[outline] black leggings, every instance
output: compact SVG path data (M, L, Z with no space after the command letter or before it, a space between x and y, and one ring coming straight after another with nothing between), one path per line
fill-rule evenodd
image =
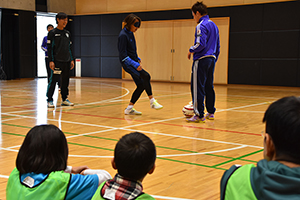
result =
M151 96L152 94L152 88L150 82L151 77L149 73L143 69L140 71L136 71L138 70L131 68L133 67L127 68L126 64L125 66L123 65L124 70L131 75L137 87L133 93L130 102L134 104L136 103L136 102L140 97L144 90L145 90L148 96Z

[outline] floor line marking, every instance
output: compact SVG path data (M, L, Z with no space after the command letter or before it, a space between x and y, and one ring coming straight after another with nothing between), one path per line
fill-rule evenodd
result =
M143 131L139 131L141 132L145 132L153 134L158 134L171 137L176 137L181 138L198 140L214 142L219 143L229 144L236 145L244 145L246 144L233 143L221 141L205 139L201 138L196 138L192 137L175 135L171 134L159 133L155 132ZM75 122L71 121L60 120L60 123L61 122L65 123L78 124L89 126L99 127L104 128L108 128L110 132L112 129L119 130L117 129L121 130L138 131L134 129L128 129L128 128L137 126L135 125L128 126L121 128L123 127L118 128L114 127L99 125L91 124ZM159 122L172 120L175 119L179 119L177 118L171 118L169 119L156 121L148 123L148 124L151 124ZM37 119L34 117L26 116L21 116L21 117L26 118L30 118ZM261 147L251 145L247 145L247 146L257 148L263 148ZM59 121L54 119L47 119L50 121ZM83 134L79 134L77 137L81 136ZM143 123L145 124L140 124L142 125L146 125L147 123ZM180 118L182 118L181 116Z
M119 129L130 131L139 131L145 133L161 135L165 136L181 138L188 139L204 141L211 142L227 144L242 146L244 146L244 145L249 147L258 148L263 148L263 147L251 145L245 144L235 143L222 141L206 139L202 138L198 138L186 136L178 135L169 134L156 132L147 131L131 129L125 129L121 128Z
M174 200L192 200L194 199L189 199L179 198L171 197L163 196L155 195L151 195L152 197L161 199Z

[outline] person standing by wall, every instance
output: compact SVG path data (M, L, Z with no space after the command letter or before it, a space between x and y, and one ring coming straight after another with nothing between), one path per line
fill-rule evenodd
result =
M220 51L219 32L218 28L213 21L210 20L207 10L207 6L201 2L196 2L191 8L194 20L199 24L196 27L195 36L195 40L194 45L189 49L188 58L189 60L193 53L193 62L191 78L191 90L193 102L194 112L194 116L186 120L189 122L205 122L205 119L214 119L215 107L215 93L213 83L213 77L214 73L215 63L218 59ZM208 113L204 117L204 99L205 97L205 105Z
M47 78L49 84L49 80L51 75L51 70L49 66L48 52L47 47L47 37L46 35L43 39L43 41L41 47L42 49L45 53L45 61L47 73ZM54 26L51 24L49 24L48 23L47 28L48 34L53 28L54 30ZM60 88L60 78L58 82L59 90Z
M70 72L74 67L74 60L71 48L72 43L70 39L70 32L64 29L68 22L68 18L65 13L59 12L56 16L57 27L52 30L48 33L47 40L48 53L49 61L49 65L51 70L51 75L49 81L47 92L47 96L48 108L54 108L53 99L53 94L55 89L55 85L59 80L61 76L61 93L62 101L61 106L73 106L74 104L70 102L67 98L69 94L69 88L68 90L69 82Z

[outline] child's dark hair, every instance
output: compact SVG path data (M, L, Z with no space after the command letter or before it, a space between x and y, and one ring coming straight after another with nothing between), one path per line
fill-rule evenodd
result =
M116 145L114 152L114 158L117 170L120 175L128 179L133 180L139 180L145 177L147 174L154 166L156 158L156 149L154 144L150 138L143 134L138 132L135 132L125 135L120 139Z
M67 14L63 13L64 12L59 12L56 16L56 22L58 25L58 19L64 19L68 18Z
M138 20L141 25L141 19L137 16L134 14L129 14L123 21L125 24L126 29L129 30L130 30L131 25L134 24L136 19Z
M47 31L49 27L55 28L54 27L52 24L48 24L47 27Z
M65 170L67 165L68 151L68 147L66 139L64 133L60 129L53 125L39 125L34 127L28 132L18 153L16 161L16 166L21 174L33 172L39 174L37 173L42 173L47 174L53 171Z
M199 2L197 1L192 7L191 9L194 14L196 14L197 11L203 16L208 14L207 7L204 3L203 5L203 2Z
M276 101L270 105L265 113L263 120L266 124L266 131L271 137L275 147L276 154L276 158L282 160L289 161L295 163L300 164L300 144L299 146L300 140L300 97L289 96L291 97L285 97L280 99Z

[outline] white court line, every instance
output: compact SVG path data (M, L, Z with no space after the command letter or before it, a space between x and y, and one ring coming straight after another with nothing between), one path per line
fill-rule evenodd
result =
M7 178L8 180L9 176L4 175L0 175L0 178Z
M221 94L219 93L215 95L218 96L226 96L235 97L250 98L265 99L271 99L276 100L279 98L271 97L265 97L251 96L236 95Z
M230 110L230 112L241 112L254 113L263 114L266 112L264 111L256 111L242 110Z
M108 126L98 125L85 123L65 121L63 120L59 122L84 125L89 126L99 127L103 128L107 128L110 129L106 131L110 131L113 129L117 130L118 129L123 130L138 131L138 130L131 129L127 129L129 128L137 126L141 126L146 125L157 123L174 120L179 119L184 117L178 117L174 118L171 118L163 120L153 121L154 122L145 123L134 125L128 126L121 128L112 127ZM258 148L262 148L262 147L250 145L236 143L232 143L221 141L212 140L199 138L190 137L174 135L172 134L167 134L154 132L144 131L140 131L141 132L145 132L153 134L159 134L167 136L179 137L187 139L201 140L206 141L220 143L236 145L245 145L251 147ZM229 110L239 109L240 108L251 107L259 105L267 104L267 102L262 102L264 103L253 104L245 106L242 106L234 108L227 109L223 109L217 112L223 112ZM7 113L2 113L7 115L19 117L26 118L36 119L36 117L25 116L11 115ZM47 119L50 121L55 121L57 122L59 120L51 119ZM77 138L82 135L84 134L78 134L80 135L76 135ZM102 131L105 132L105 131L106 130Z
M13 120L22 119L22 117L18 117L14 118L11 118L3 120L2 118L1 122L5 122Z
M94 124L82 123L78 122L61 120L60 122L64 123L77 124L96 127L106 128L110 129L106 131L111 131L112 129L119 130L138 131L153 134L163 135L166 136L182 138L189 139L206 141L220 143L236 145L245 145L250 147L259 148L263 148L261 147L251 145L235 143L226 142L222 141L212 140L199 138L184 136L169 134L161 133L146 131L132 129L128 129L128 128L137 126L138 125L127 126L123 128L122 127L118 128L109 126L106 126ZM176 119L182 118L184 117L179 117L175 118L170 118L170 119L154 121L154 122L140 124L141 126L155 123L159 123L164 121L168 121ZM26 118L36 119L36 117L25 116L21 116L21 117ZM50 121L58 121L60 120L51 119L47 119ZM78 135L74 135L74 137L78 137L85 134L80 134ZM104 132L105 132L105 130L101 131Z
M161 196L155 195L151 195L152 197L160 199L175 200L192 200L194 199L189 199L179 198L171 197Z
M156 156L160 158L167 157L176 157L191 156L198 155L209 154L222 152L235 150L247 147L246 145L243 145L238 147L232 148L219 150L206 152L190 153L186 154L182 154L166 155L158 155ZM69 155L69 157L78 157L95 158L113 158L113 156L104 156L88 155Z
M71 138L75 138L76 137L88 135L100 133L104 132L108 132L113 130L117 130L119 128L110 128L112 129L107 129L105 130L92 132L83 134L74 135L66 137L67 139Z
M190 153L188 154L181 154L165 155L159 155L156 157L173 157L188 156L200 155L207 154L218 153L222 152L235 150L247 147L246 145L241 145L243 146L240 146L233 148L218 150L207 152Z
M0 150L12 151L13 152L18 152L18 150L16 150L8 148L4 148L0 147ZM21 145L20 144L20 146L21 146Z
M269 102L261 102L263 103L252 104L244 106L237 107L233 108L223 109L216 111L217 112L229 111L239 109L251 107L256 106L262 105L269 104Z
M227 144L234 145L242 146L246 146L256 148L263 148L263 147L251 145L245 144L235 143L222 141L214 140L199 138L191 137L187 136L177 135L162 133L147 131L139 131L141 132L157 135L161 135L165 136L181 138L195 140L197 140L211 142ZM120 128L122 130L133 131L137 131L139 130L131 129L126 129Z

